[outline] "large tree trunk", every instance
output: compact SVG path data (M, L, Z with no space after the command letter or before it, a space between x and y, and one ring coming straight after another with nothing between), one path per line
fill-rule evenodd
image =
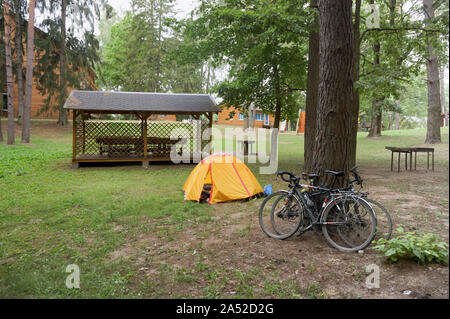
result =
M439 73L438 58L433 47L429 43L428 48L429 56L426 62L427 76L428 100L427 132L425 143L428 144L441 143L441 138L440 130L441 116L440 87L439 82ZM423 0L423 4L425 16L425 24L429 25L429 20L434 18L435 14L433 6L433 0Z
M35 0L30 0L29 7L29 17L27 33L27 50L26 73L26 85L24 113L23 120L22 132L22 136L21 143L30 143L30 132L31 110L32 86L33 78L34 56L34 29L35 7Z
M310 32L309 40L308 61L307 86L306 97L305 119L304 142L304 164L303 171L309 173L313 173L313 155L315 152L315 132L317 116L318 100L319 76L319 38L318 23L316 23L315 30ZM310 7L313 8L317 8L317 0L311 0Z
M21 12L21 0L14 0L15 24L15 45L17 61L16 65L17 73L18 95L18 117L17 122L20 126L22 124L24 101L23 64L22 43L22 36L21 25L22 21Z
M57 123L61 126L64 126L68 124L68 120L66 108L65 110L63 106L67 95L67 91L65 77L66 62L65 64L66 56L66 12L67 0L62 0L61 7L61 36L60 59L60 90L59 95L60 93L59 100L59 118Z
M319 77L320 81L319 88L319 98L316 129L316 137L315 141L317 149L313 157L314 165L314 171L322 175L325 184L330 184L333 178L328 175L323 175L324 170L329 170L345 171L345 176L339 180L337 186L343 186L347 183L352 144L348 138L352 131L353 109L353 67L354 63L353 54L352 0L319 0L319 22L320 56Z
M447 127L448 125L448 120L446 103L445 96L445 82L444 73L443 69L440 69L439 73L440 77L440 89L441 105L443 109L444 119L444 127Z
M355 0L355 8L353 30L353 44L354 56L353 75L353 79L354 83L359 81L360 63L360 22L361 0ZM352 129L351 133L349 137L351 145L350 151L349 162L349 167L353 167L356 163L356 154L357 142L358 128L359 108L360 110L359 92L358 88L354 87L353 90L353 108Z
M11 19L9 9L9 5L8 0L3 0L4 14L4 22L5 34L4 38L5 46L5 53L7 92L8 114L8 129L7 131L8 135L7 140L7 144L11 145L15 143L14 132L14 115L13 92L13 79L12 66L11 43Z

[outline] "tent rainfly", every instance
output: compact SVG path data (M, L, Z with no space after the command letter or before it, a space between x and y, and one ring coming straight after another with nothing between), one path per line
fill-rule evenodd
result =
M184 192L185 200L200 201L202 194L205 185L210 185L210 193L208 201L211 204L242 199L251 198L256 195L263 193L263 189L253 174L245 164L234 156L230 154L213 154L201 161L193 170L186 181L182 189Z
M213 113L219 113L220 109L212 97L206 94L186 94L94 91L73 90L65 103L64 108L73 111L73 152L72 163L75 168L82 162L105 162L136 161L140 162L147 168L150 161L169 161L171 151L174 145L178 146L183 139L192 159L194 149L203 150L206 145L211 142L212 137L207 140L201 140L202 132L206 129L212 127ZM182 122L178 121L151 121L150 116L161 114L188 115L191 120L199 120L201 132L198 132L198 125L193 121ZM115 120L95 119L95 114L99 118L106 114L121 114L128 115L135 120ZM181 147L176 152L186 154Z

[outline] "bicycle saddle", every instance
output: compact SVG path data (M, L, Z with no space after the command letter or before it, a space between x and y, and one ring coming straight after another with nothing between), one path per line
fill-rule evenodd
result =
M325 170L324 173L331 174L337 176L344 176L344 172L343 171L337 172L335 171Z

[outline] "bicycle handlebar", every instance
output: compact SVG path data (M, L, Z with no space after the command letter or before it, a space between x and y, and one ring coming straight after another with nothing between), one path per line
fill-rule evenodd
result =
M281 179L286 182L295 182L300 179L299 178L293 174L289 172L285 172L279 171L277 172L277 176L280 176ZM288 178L286 178L286 175L288 175Z
M281 179L285 182L297 184L301 178L289 172L281 171L277 171L277 178L279 175ZM355 178L348 181L351 186L354 182L358 185L362 185L363 181L360 176L357 172L356 169L359 167L355 165L355 166L350 169L350 173L351 172ZM324 186L323 185L318 186L323 190L327 189L322 187ZM304 173L302 173L302 176L304 177L307 175Z
M349 184L357 183L355 184L359 185L362 185L363 182L360 176L356 171L356 170L358 167L359 166L354 166L354 167L350 169L355 179L349 180Z

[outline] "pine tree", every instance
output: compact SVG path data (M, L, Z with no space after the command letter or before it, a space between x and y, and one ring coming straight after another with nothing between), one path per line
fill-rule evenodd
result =
M58 111L58 125L66 125L68 121L67 112L63 107L68 94L68 88L85 89L92 86L87 77L89 69L93 70L99 58L98 51L98 42L93 33L93 21L94 15L99 14L99 6L103 5L104 1L84 0L50 0L39 2L41 12L46 11L52 14L59 13L59 20L52 17L43 20L41 27L47 35L36 40L36 55L38 56L35 74L38 80L37 87L41 94L46 97L42 106L40 112L49 112ZM69 6L77 9L75 13L79 25L84 31L82 35L76 33L75 28L68 30L67 19ZM91 28L87 29L85 25L91 23Z

